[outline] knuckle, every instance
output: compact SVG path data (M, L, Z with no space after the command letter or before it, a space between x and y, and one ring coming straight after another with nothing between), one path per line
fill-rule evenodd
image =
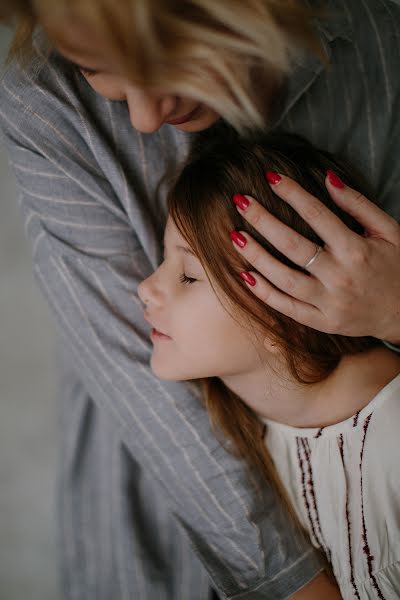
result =
M255 228L257 229L262 226L264 219L265 215L260 207L255 207L252 211L248 213L247 218L248 222Z
M246 258L253 266L257 266L260 260L260 250L255 245L251 244L247 244L243 250L244 251L242 251Z
M282 250L285 255L289 256L295 254L299 249L299 241L297 237L296 236L292 236L288 235L285 239L282 245Z
M369 260L369 254L368 249L366 245L357 245L352 251L350 255L350 264L357 269L365 267Z
M304 215L305 219L309 221L313 221L319 219L319 218L323 212L323 209L319 201L311 201L308 206L304 209Z
M260 282L260 285L256 286L254 290L254 292L259 300L265 304L269 304L271 301L271 297L273 292L271 287L265 282Z
M295 304L293 300L289 299L286 307L285 312L287 315L289 317L295 320L296 320L296 309Z
M290 276L289 275L283 283L283 285L282 289L284 289L287 293L292 294L294 294L296 290L296 283L293 277Z
M355 191L353 197L353 203L354 203L356 207L360 207L364 205L366 201L366 197L360 192Z
M290 178L289 177L285 177L281 183L280 185L280 189L284 191L285 195L287 198L291 197L298 192L300 188L299 184Z
M269 289L269 287L264 285L262 288L258 287L256 295L264 304L269 304L271 297L271 293L272 295L271 289Z
M354 282L352 277L348 273L344 273L340 272L335 275L333 282L335 289L339 291L342 295L352 289ZM341 299L343 302L343 295Z
M330 312L329 319L329 325L330 333L345 334L349 330L349 326L353 320L354 315L353 312L354 306L353 297L347 296L339 296L334 307Z
M263 258L263 252L261 249L257 248L252 251L249 259L252 264L256 269L257 270L261 271L262 270Z

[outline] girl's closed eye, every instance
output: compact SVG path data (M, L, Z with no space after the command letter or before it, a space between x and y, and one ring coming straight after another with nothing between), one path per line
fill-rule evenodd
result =
M196 279L191 277L189 277L184 273L182 273L180 277L181 284L182 283L187 284L191 284L199 280Z

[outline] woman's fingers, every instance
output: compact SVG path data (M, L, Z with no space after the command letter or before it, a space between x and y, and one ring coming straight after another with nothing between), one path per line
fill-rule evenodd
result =
M318 308L305 302L298 300L278 289L258 273L251 271L241 273L241 277L252 292L256 296L263 302L270 307L300 323L318 329L324 324L323 316Z
M261 274L274 286L289 295L301 301L305 300L309 303L311 298L317 301L319 296L322 292L322 287L319 281L312 276L291 268L281 262L269 253L247 233L235 231L231 233L231 238L240 254ZM312 252L315 252L315 244L311 244Z
M246 221L250 224L278 250L293 262L302 267L306 265L314 255L316 250L316 245L283 223L264 208L255 199L250 196L244 196L250 202L245 211L241 210L240 211ZM258 271L259 267L249 260ZM263 249L257 256L262 256ZM260 259L258 263L263 263ZM237 197L235 202L238 202ZM263 264L260 264L261 269Z
M397 221L386 213L360 193L344 184L338 176L332 171L328 171L326 179L326 186L332 198L338 205L343 210L349 214L361 224L370 236L379 237L393 243L398 243L399 233L399 227Z
M400 255L400 228L397 222L354 190L345 186L330 173L325 183L334 201L358 220L368 233L366 237L358 235L349 229L316 199L287 177L275 178L271 184L279 196L290 204L311 226L325 243L323 249L316 255L316 245L295 232L275 218L252 197L238 195L233 198L242 216L263 236L279 250L296 264L308 270L309 274L291 269L273 257L249 235L239 232L234 233L242 236L242 245L236 246L256 271L251 270L251 277L246 283L256 296L275 309L303 324L325 332L353 336L373 336L399 345L400 338L399 311L400 283L399 273Z
M319 200L311 194L304 190L297 182L286 176L275 174L267 173L267 178L274 193L286 202L303 218L325 243L327 246L336 250L347 252L350 247L355 244L358 236L352 231L331 211ZM247 219L247 213L250 209L251 203L249 209L243 212L243 216Z

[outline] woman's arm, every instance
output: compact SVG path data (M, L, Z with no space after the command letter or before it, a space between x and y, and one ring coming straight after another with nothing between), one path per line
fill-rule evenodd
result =
M81 368L79 374L82 385L118 437L121 446L157 484L166 503L223 596L252 600L262 597L282 600L309 581L321 569L318 555L286 517L267 484L260 493L249 483L244 465L221 447L211 430L207 416L192 388L181 383L161 382L152 374L149 364L150 349L149 328L143 317L143 308L136 295L137 284L151 272L151 264L137 233L152 226L144 221L139 194L134 186L141 187L140 177L124 181L120 165L126 164L129 157L141 156L137 135L132 129L129 153L121 154L121 130L129 124L117 119L119 108L99 99L93 121L89 109L76 95L74 83L60 70L53 69L51 64L42 70L40 78L32 82L20 75L19 70L9 71L0 88L0 124L18 182L20 207L27 234L32 244L35 276L49 303L64 343L68 345ZM134 162L126 171L141 174ZM153 507L152 498L147 498L146 512ZM112 143L113 124L118 138ZM81 430L93 431L84 423ZM84 536L89 530L89 523L85 523ZM138 531L136 543L143 544ZM163 536L170 535L166 524Z
M353 216L366 230L365 238L356 234L350 230L317 199L305 191L295 182L288 177L270 174L270 184L276 194L293 207L325 242L323 250L316 256L316 245L281 223L251 197L249 206L245 210L239 209L244 218L250 223L278 249L296 264L303 267L315 256L314 260L307 270L312 277L284 265L271 256L246 234L248 242L244 248L237 248L255 268L257 272L251 272L257 283L249 288L268 305L299 322L324 332L352 336L373 336L396 345L400 344L400 226L395 220L355 190L348 187L333 174L327 176L326 185L334 201L344 210Z

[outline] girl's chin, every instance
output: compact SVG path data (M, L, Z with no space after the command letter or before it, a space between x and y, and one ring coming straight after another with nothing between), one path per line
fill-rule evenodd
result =
M190 380L199 379L195 375L189 372L187 373L182 372L182 370L179 371L171 366L168 366L160 362L152 356L150 363L151 368L154 375L159 379L167 381L186 381Z
M173 369L168 369L165 365L159 364L157 360L153 360L153 356L150 363L153 374L159 379L169 381L178 381L182 379L178 375Z

